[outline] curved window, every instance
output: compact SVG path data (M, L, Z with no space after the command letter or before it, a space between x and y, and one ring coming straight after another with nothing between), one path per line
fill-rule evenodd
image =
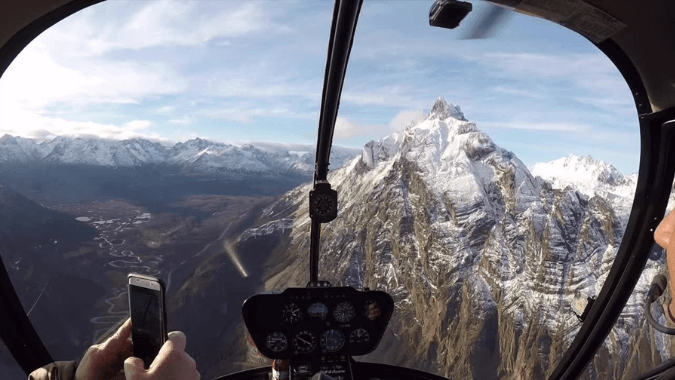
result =
M167 285L168 329L185 331L188 351L205 379L271 363L255 349L241 318L241 303L252 294L307 284L309 241L308 199L332 8L332 3L253 2L159 2L109 1L81 11L43 33L20 54L0 80L0 253L26 312L55 360L75 360L128 314L126 275L131 271L162 278ZM364 3L353 46L334 136L329 181L339 193L339 216L322 229L320 278L334 284L385 290L395 299L394 316L378 350L358 359L405 366L453 378L490 378L513 375L544 379L554 368L579 329L588 302L598 296L624 235L636 185L639 154L638 121L629 89L612 63L588 41L557 25L519 15L507 19L493 40L462 40L457 38L489 9L480 2L457 31L429 27L428 4L414 1ZM636 341L661 348L662 340L645 329L642 305L648 284L665 260L655 252L632 299L589 371L606 372L605 362L618 377L651 367L667 356L661 350L633 365L635 358L627 353Z

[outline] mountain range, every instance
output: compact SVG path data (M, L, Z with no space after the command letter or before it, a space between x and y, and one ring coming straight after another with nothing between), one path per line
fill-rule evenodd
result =
M223 172L262 173L271 175L282 176L289 173L308 176L313 173L315 156L314 148L307 146L305 151L292 150L282 144L263 144L259 147L249 144L238 146L210 141L197 138L169 146L143 139L119 140L111 140L92 137L87 138L59 136L51 140L38 143L32 139L4 135L0 140L0 163L19 163L68 164L113 167L135 167L152 164L177 166L190 173L214 173ZM357 149L334 146L331 152L332 166L336 169L358 153Z
M380 140L368 142L359 153L333 148L332 162L336 164L328 179L339 195L339 218L321 228L320 278L335 284L388 291L397 305L389 328L378 350L360 359L417 368L454 379L543 379L551 372L581 326L577 316L588 298L598 296L625 232L637 180L636 175L623 175L612 166L591 157L570 156L528 168L514 153L499 147L455 106L439 97L426 118ZM210 254L185 273L185 280L172 297L172 317L198 345L189 347L208 378L266 363L247 342L243 323L210 323L202 305L210 305L229 318L227 302L239 303L253 290L277 291L290 286L305 286L308 280L309 232L308 195L311 185L306 183L286 192L251 218L228 241L228 248ZM0 164L78 166L71 182L75 183L82 168L118 168L177 167L183 174L262 173L295 173L301 178L310 177L314 154L277 147L234 146L195 139L169 147L144 140L117 141L62 137L42 143L7 135L0 140ZM650 280L664 268L664 254L655 252L614 329L582 377L586 379L624 379L641 373L675 354L675 346L645 325L643 303ZM234 256L240 257L248 274L239 279L232 262ZM159 181L152 179L144 195L156 196ZM236 288L223 287L219 277L240 281ZM117 186L115 180L94 190ZM665 320L661 312L654 307L656 319Z

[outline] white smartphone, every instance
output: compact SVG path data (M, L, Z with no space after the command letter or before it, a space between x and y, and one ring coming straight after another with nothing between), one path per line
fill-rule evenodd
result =
M129 273L128 278L128 294L130 315L132 324L132 339L134 356L143 360L147 369L152 363L162 346L167 341L165 298L165 286L161 279L134 273Z

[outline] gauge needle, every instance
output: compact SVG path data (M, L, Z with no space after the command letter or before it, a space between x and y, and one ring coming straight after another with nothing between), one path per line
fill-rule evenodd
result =
M299 337L297 337L297 339L309 345L311 345L311 343Z

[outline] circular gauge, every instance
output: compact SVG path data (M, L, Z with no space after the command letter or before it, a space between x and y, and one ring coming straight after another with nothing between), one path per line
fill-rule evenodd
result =
M293 344L296 350L301 353L306 353L311 352L315 348L316 344L316 340L314 335L311 331L303 330L296 334L293 340Z
M288 344L286 335L281 332L273 332L267 336L266 340L266 344L267 348L274 352L279 352L283 351L287 348L287 344Z
M285 305L282 311L282 321L289 324L293 324L299 322L302 318L302 313L299 307L294 303L290 303Z
M344 301L337 305L335 310L334 310L333 314L335 318L338 322L345 323L349 321L355 317L355 312L354 308L352 304L346 301Z
M312 204L315 213L321 216L328 216L331 212L334 207L334 201L330 194L316 194L314 203Z
M317 220L321 222L328 222L334 219L337 215L337 193L335 190L331 190L329 184L323 185L319 184L318 187L310 192L309 209L310 207L310 216L313 220Z
M335 329L331 329L326 331L322 335L321 340L321 344L323 348L327 351L331 352L335 352L341 349L344 344L344 337L341 331Z
M349 341L352 343L364 343L369 341L370 340L368 331L362 328L359 328L355 330L350 334Z
M316 302L309 307L307 313L308 311L309 316L315 318L325 319L328 313L328 309L323 303L317 302Z

